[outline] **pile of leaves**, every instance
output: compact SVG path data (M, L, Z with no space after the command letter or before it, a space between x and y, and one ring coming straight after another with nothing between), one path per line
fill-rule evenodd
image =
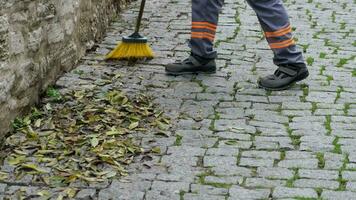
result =
M140 94L130 97L120 90L110 90L105 92L99 88L92 90L73 91L68 94L62 95L54 89L50 89L47 94L48 98L39 109L33 109L30 115L14 121L13 126L16 131L6 139L4 151L8 152L4 162L15 168L13 174L17 180L27 175L33 175L36 182L44 183L50 186L64 186L76 181L95 183L104 181L111 178L126 175L125 166L131 163L135 155L141 154L145 151L137 145L134 138L136 133L144 133L151 129L167 130L169 126L169 119L164 116L162 111L156 110L150 97ZM0 180L8 178L8 174L0 172Z

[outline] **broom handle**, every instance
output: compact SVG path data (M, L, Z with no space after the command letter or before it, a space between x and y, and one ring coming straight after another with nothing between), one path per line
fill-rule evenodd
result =
M141 5L138 18L137 21L135 32L136 33L138 33L140 28L142 19L145 6L146 0L142 0L141 3Z

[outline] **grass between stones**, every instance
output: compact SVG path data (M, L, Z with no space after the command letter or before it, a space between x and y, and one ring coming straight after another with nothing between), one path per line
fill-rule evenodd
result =
M284 125L286 128L288 135L291 139L293 146L297 149L298 149L300 144L301 144L300 137L301 139L301 136L293 135L293 130L290 128L288 123L285 123Z
M293 199L298 200L317 200L317 198L313 198L301 197L296 197Z
M181 146L182 142L183 136L177 134L176 137L176 139L174 143L174 146Z
M334 148L332 152L338 154L342 154L341 146L342 145L338 144L339 138L340 137L336 136L332 144L334 145Z
M299 169L294 169L294 174L292 178L288 179L286 183L286 187L291 187L289 188L293 187L293 185L294 181L300 178L298 173Z
M301 84L301 88L303 92L303 96L300 97L301 102L306 102L307 101L306 98L309 94L309 86L306 84Z
M326 166L325 165L324 153L318 152L316 155L317 160L318 158L318 168L322 169Z
M180 196L180 200L184 200L184 195L188 192L181 190L180 189L179 196Z
M326 116L326 120L324 124L325 128L327 132L326 135L331 135L332 131L331 122L331 117L332 116L328 115Z
M339 86L336 92L336 97L334 101L335 105L340 98L341 98L341 93L344 92L344 88L341 86Z
M306 60L308 65L311 66L312 66L315 60L313 57L308 57L307 60Z
M339 170L339 175L337 180L339 183L339 189L338 187L337 191L344 191L346 190L347 180L343 179L342 176L342 171L344 170Z
M316 102L312 102L312 107L311 111L313 115L316 111L318 107L317 108L317 103Z
M347 116L351 105L350 103L345 103L344 106L343 111L345 116Z

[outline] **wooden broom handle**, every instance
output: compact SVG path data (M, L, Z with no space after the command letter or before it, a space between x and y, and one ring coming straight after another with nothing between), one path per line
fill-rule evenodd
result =
M138 33L140 28L143 15L145 6L146 0L142 0L141 3L141 5L138 18L137 21L135 32L136 33Z

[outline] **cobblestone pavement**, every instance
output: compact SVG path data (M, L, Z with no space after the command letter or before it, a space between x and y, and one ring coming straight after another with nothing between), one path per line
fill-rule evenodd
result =
M241 0L227 0L220 21L217 45L219 52L218 64L219 68L217 75L165 76L163 65L172 61L185 58L188 54L187 42L190 30L190 0L153 0L148 2L143 34L148 36L157 55L156 59L130 67L125 62L106 62L101 59L122 37L132 31L131 26L137 14L138 3L134 3L112 26L103 42L97 45L97 49L87 54L77 69L61 78L57 84L65 89L90 88L91 84L105 74L123 74L124 89L130 93L143 91L155 97L155 103L159 104L173 120L173 130L166 134L148 133L138 138L144 148L160 147L162 154L149 157L140 156L137 163L130 165L128 177L108 183L82 188L76 199L164 200L190 200L197 199L201 200L294 199L333 199L337 200L356 199L356 87L353 83L356 79L356 19L353 15L356 11L356 0L288 0L284 1L289 11L299 45L304 50L311 74L310 78L287 91L277 92L267 92L256 87L256 79L272 72L276 69L272 64L272 54L264 39L254 12ZM10 193L23 186L27 186L22 190L30 194L37 188L25 182L20 182L13 185L0 184L0 197ZM83 73L80 77L75 71L79 70Z

